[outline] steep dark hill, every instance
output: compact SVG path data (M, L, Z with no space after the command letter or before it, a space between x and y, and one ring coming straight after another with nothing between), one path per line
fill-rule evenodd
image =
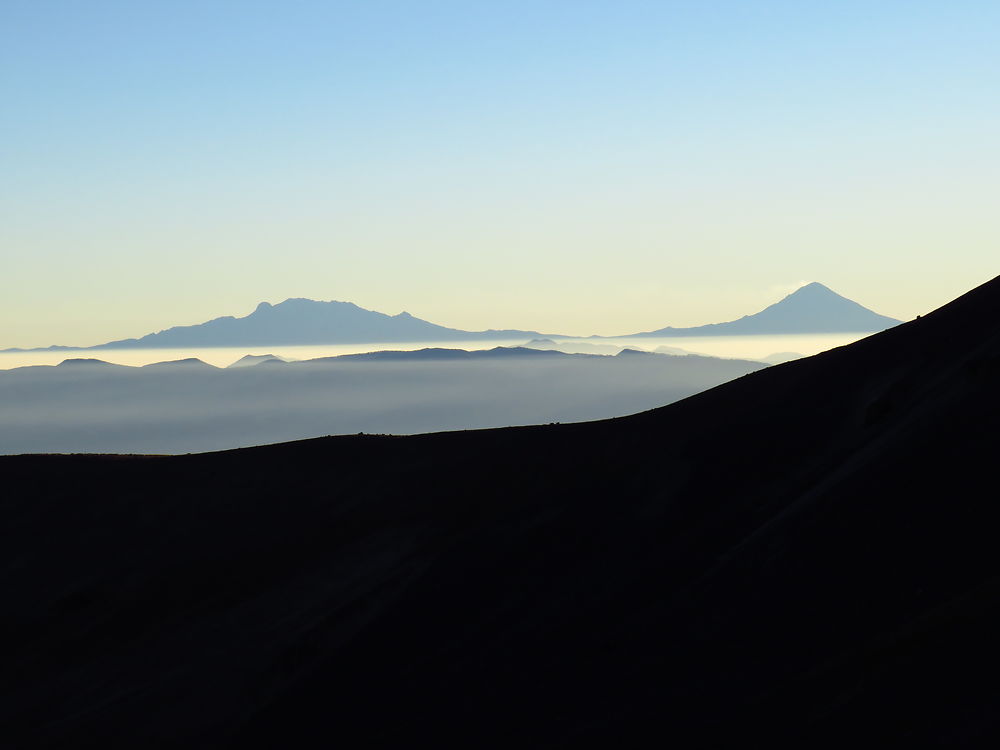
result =
M761 311L729 322L685 328L668 327L634 335L639 336L690 336L821 333L850 332L876 332L897 325L900 321L874 312L838 294L822 284L814 282L800 288L786 297Z
M605 422L394 438L354 436L176 458L27 456L0 459L6 489L0 538L7 682L0 708L0 728L12 746L390 747L458 742L474 747L745 746L844 747L862 738L877 746L982 746L1000 739L1000 702L994 688L1000 657L993 640L1000 621L995 462L1000 406L999 278L930 315L822 355L766 369L662 409Z

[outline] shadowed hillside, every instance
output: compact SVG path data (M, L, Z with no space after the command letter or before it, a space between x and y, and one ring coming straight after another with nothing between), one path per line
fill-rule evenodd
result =
M81 747L432 747L449 740L473 747L793 746L842 748L866 739L876 746L977 745L1000 738L994 635L1000 625L995 461L1000 410L1000 278L928 316L821 355L764 370L661 409L602 422L404 437L342 437L175 458L34 456L0 458L6 489L1 530L6 680L0 727L12 746Z

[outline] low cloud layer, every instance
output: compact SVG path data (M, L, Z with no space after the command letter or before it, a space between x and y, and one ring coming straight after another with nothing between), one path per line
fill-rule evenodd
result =
M0 372L0 453L81 452L147 453L202 452L334 434L365 432L399 434L589 420L619 416L661 406L763 367L748 361L628 353L614 357L532 352L533 356L437 360L433 359L370 360L349 358L293 363L267 363L235 369L220 369L195 361L135 368L101 363L71 362L55 367L34 367Z

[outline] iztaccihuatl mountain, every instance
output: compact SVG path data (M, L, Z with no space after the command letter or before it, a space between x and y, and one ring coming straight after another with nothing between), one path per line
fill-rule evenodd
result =
M196 325L174 327L138 338L113 341L96 348L216 347L429 341L444 341L467 339L503 339L535 336L537 332L514 330L493 330L470 332L437 325L403 312L393 316L362 308L352 303L336 301L318 301L294 297L276 305L262 301L251 314L240 318L225 316Z

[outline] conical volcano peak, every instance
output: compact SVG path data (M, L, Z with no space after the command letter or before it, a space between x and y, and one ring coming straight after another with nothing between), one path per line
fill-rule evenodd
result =
M814 281L803 285L794 291L792 295L823 293L836 294L833 290L821 283Z
M880 315L841 295L819 282L813 282L800 288L776 303L755 314L747 317L737 322L752 321L761 333L780 333L847 332L851 331L865 332L882 330L898 323L895 319Z
M844 304L855 305L856 303L839 294L820 282L811 282L800 287L783 298L775 304L780 305L791 302L811 304Z
M823 298L850 301L827 286L819 282L811 282L800 287L785 297L782 301L792 299L819 299Z
M880 331L895 325L901 321L874 312L841 295L819 282L810 282L759 312L733 321L690 328L665 328L639 335L675 336L680 335L739 335L868 332Z

